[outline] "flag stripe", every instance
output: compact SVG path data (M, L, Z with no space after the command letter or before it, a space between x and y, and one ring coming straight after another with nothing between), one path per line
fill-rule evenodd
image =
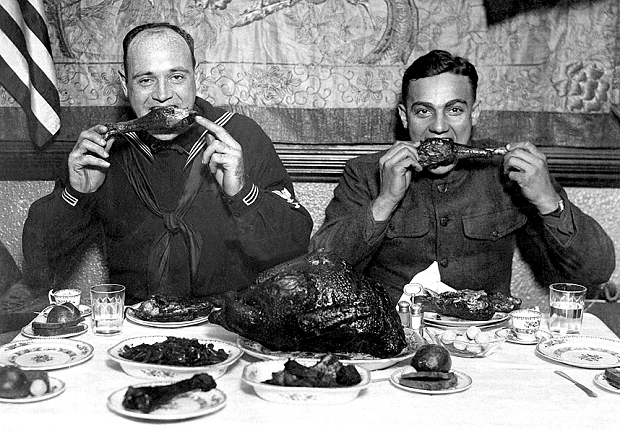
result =
M57 81L45 15L43 0L3 0L0 4L0 83L22 108L26 114L31 141L41 147L60 129L60 107L59 96L56 86Z
M55 132L52 132L53 128L44 126L36 115L32 111L30 103L30 91L13 71L8 66L2 57L0 57L0 70L4 70L0 82L5 89L11 88L11 95L20 105L25 112L28 122L28 128L31 137L40 137L42 145L51 138Z
M11 41L17 51L11 50L10 43L8 47L6 42L0 44L0 54L6 50L11 52L5 58L12 59L16 62L9 62L10 66L17 72L19 76L27 80L29 76L33 84L28 81L24 81L27 86L34 85L45 98L51 101L58 99L58 94L55 87L56 82L55 71L49 53L41 43L41 41L33 35L25 25L24 21L20 19L20 15L13 16L17 12L8 7L8 15L0 7L0 22L2 22L2 28L5 34ZM48 74L42 71L38 63L43 63L38 59L50 59L40 66L47 68ZM30 35L28 39L31 43L27 44L26 38ZM27 64L21 65L24 60ZM33 57L39 61L34 62ZM30 74L27 72L30 68ZM19 62L19 66L15 64Z

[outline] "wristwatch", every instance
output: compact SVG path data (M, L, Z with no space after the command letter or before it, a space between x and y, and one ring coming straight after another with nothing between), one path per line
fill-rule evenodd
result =
M561 198L560 198L557 209L546 215L549 216L560 217L565 207L564 200Z

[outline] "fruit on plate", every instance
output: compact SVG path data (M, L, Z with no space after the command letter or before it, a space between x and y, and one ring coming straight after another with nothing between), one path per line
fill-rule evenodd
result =
M32 322L32 329L34 334L40 336L57 336L65 334L75 333L83 328L80 324L84 319L81 315L81 313L77 307L71 303L68 302L53 306L47 315L45 321L40 321L36 320Z
M419 372L449 372L452 364L451 356L445 348L439 345L430 344L428 345L424 345L418 349L412 358L411 365Z
M13 399L22 398L30 396L39 396L47 393L50 389L49 378L46 372L42 371L26 371L16 366L9 365L7 366L0 366L0 398Z
M409 387L418 389L435 391L449 389L453 387L457 384L458 380L457 376L450 370L452 363L450 353L441 345L425 345L418 349L411 360L411 365L415 371L405 368L399 379L400 384Z
M620 388L620 367L616 367L614 368L609 368L605 370L604 374L605 378L610 385L616 388Z
M450 328L439 335L442 343L450 348L450 344L455 351L468 351L474 354L480 353L484 351L488 348L491 341L491 336L487 333L482 332L480 328L476 326L471 326L463 333L458 333Z

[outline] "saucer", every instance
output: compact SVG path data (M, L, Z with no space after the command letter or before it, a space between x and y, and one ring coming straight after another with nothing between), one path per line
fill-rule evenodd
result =
M495 333L498 337L502 337L506 339L507 342L519 344L530 345L534 345L543 340L552 338L551 334L543 330L537 331L533 340L523 340L518 338L512 328L506 328L496 331Z

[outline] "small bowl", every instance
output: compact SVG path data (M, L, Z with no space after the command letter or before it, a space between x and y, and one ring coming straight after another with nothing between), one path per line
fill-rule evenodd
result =
M289 404L328 405L346 403L356 398L362 390L368 387L370 383L370 371L361 366L355 366L363 381L353 386L330 388L302 387L288 387L264 383L264 381L271 379L274 372L282 371L287 360L268 360L247 364L244 369L242 376L242 381L251 386L259 397L268 401ZM312 366L319 360L293 359L304 366Z
M243 351L235 345L221 340L203 339L197 339L202 344L213 344L215 350L222 349L228 353L228 358L222 362L211 365L191 367L154 364L134 361L121 357L119 353L125 345L131 347L142 344L152 344L165 341L167 336L149 336L145 337L138 337L127 339L119 343L108 350L110 357L120 364L125 373L131 376L142 378L147 378L163 380L178 380L190 378L195 374L200 373L208 373L214 380L225 374L229 367L235 363L242 356Z
M479 342L471 340L464 341L462 340L456 340L451 342L445 341L442 338L443 333L448 330L440 331L433 329L432 330L427 328L428 333L430 334L435 343L447 349L451 355L462 357L474 358L477 357L485 357L490 355L506 341L506 338L499 336L493 332L481 332L487 335L489 341ZM459 336L464 336L466 332L452 330Z

